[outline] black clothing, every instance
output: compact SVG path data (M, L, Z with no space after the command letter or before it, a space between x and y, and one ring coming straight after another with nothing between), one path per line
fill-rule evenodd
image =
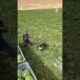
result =
M3 37L3 33L7 32L7 30L2 21L0 19L0 51L1 51L6 55L12 57L16 57L15 53L16 55L16 51L14 51L10 45L5 41Z

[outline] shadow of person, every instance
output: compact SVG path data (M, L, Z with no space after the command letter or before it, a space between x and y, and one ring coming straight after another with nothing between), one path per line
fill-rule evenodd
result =
M52 71L46 66L44 64L40 58L40 57L36 55L34 51L32 50L30 46L24 47L23 48L21 43L20 46L22 50L22 51L26 57L27 60L30 64L32 68L38 79L39 80L58 80L58 79Z
M9 79L13 80L16 80L17 78L16 73L17 75L17 64L16 59L9 57L5 56L5 53L4 55L1 51L0 54L0 79L3 80L11 80ZM1 53L2 53L2 54L1 55Z
M0 19L0 52L1 50L3 54L4 53L6 56L12 57L16 57L16 52L18 51L14 50L13 49L8 43L7 43L3 37L3 33L6 33L7 32L7 28L6 27Z
M7 28L6 28L1 20L0 21L0 79L5 80L11 80L9 79L14 80L18 79L17 78L16 76L17 70L17 61L16 56L17 50L15 49L14 51L13 49L10 45L10 44L7 43L3 36L4 35L2 34L7 32ZM12 77L13 77L13 78L12 79Z

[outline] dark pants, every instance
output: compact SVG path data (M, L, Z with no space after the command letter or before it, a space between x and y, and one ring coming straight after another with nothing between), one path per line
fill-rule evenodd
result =
M0 39L0 51L1 51L6 55L10 57L16 57L16 52L18 51L14 51L12 47L3 39Z

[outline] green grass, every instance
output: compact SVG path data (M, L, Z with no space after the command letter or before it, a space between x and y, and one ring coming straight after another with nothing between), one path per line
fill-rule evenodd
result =
M24 30L24 29L28 29L29 31L30 36L33 42L35 43L37 43L32 46L30 46L23 48L22 49L26 56L27 60L30 64L36 75L38 79L39 80L62 80L62 10L60 9L58 13L55 13L54 9L49 9L45 10L45 9L43 10L28 10L18 11L18 39L19 44L23 43L22 42L22 34ZM44 40L48 43L49 47L49 50L41 51L38 50L37 45L38 42L42 40Z

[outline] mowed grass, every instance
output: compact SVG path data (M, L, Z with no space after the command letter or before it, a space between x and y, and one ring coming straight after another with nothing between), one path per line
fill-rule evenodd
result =
M39 80L62 80L62 11L60 8L58 13L56 13L54 9L45 9L47 10L43 9L45 10L28 10L18 11L18 41L20 45L22 42L22 36L24 29L28 29L29 31L30 36L33 42L34 43L36 43L32 46L29 46L21 49L23 50L23 51L26 56L27 61L29 62L32 68L38 79ZM49 49L48 50L40 51L39 50L37 46L38 44L41 40L45 40L48 44L49 45Z

